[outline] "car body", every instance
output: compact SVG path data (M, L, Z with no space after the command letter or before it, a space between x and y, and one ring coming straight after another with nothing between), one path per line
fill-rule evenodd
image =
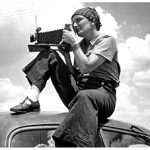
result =
M53 139L51 137L53 133L61 122L63 121L67 113L63 113L45 112L42 111L38 112L32 112L24 114L8 113L9 112L1 113L0 114L0 120L1 124L0 129L0 147L55 147ZM142 147L150 146L150 130L147 129L139 126L112 119L108 119L100 122L99 127L99 137L98 137L96 142L95 147Z

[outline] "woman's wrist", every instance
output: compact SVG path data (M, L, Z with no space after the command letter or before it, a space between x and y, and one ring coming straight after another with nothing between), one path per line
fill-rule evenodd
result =
M79 43L76 43L71 45L73 50L74 51L78 49L79 47L80 49L80 47Z

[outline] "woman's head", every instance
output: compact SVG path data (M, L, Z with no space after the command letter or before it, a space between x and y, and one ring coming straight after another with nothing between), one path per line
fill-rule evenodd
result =
M89 7L85 7L85 8L78 9L72 16L71 18L73 22L73 18L77 15L80 15L86 17L87 19L95 24L97 30L99 31L99 30L102 25L100 21L100 17L96 10L93 8Z

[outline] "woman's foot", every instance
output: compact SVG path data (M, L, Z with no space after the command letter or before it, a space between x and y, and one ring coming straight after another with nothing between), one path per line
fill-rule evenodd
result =
M34 102L30 99L27 97L26 97L24 101L17 105L11 108L10 107L10 111L12 111L18 113L24 113L31 112L34 111L32 112L36 111L40 111L40 106L39 101ZM30 103L32 104L29 104Z

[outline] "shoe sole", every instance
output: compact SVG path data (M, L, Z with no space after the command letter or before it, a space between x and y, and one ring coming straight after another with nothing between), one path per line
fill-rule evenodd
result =
M17 113L25 113L32 112L36 112L40 111L40 107L39 109L35 109L26 111L19 110L21 111L17 110L9 110L14 112Z

